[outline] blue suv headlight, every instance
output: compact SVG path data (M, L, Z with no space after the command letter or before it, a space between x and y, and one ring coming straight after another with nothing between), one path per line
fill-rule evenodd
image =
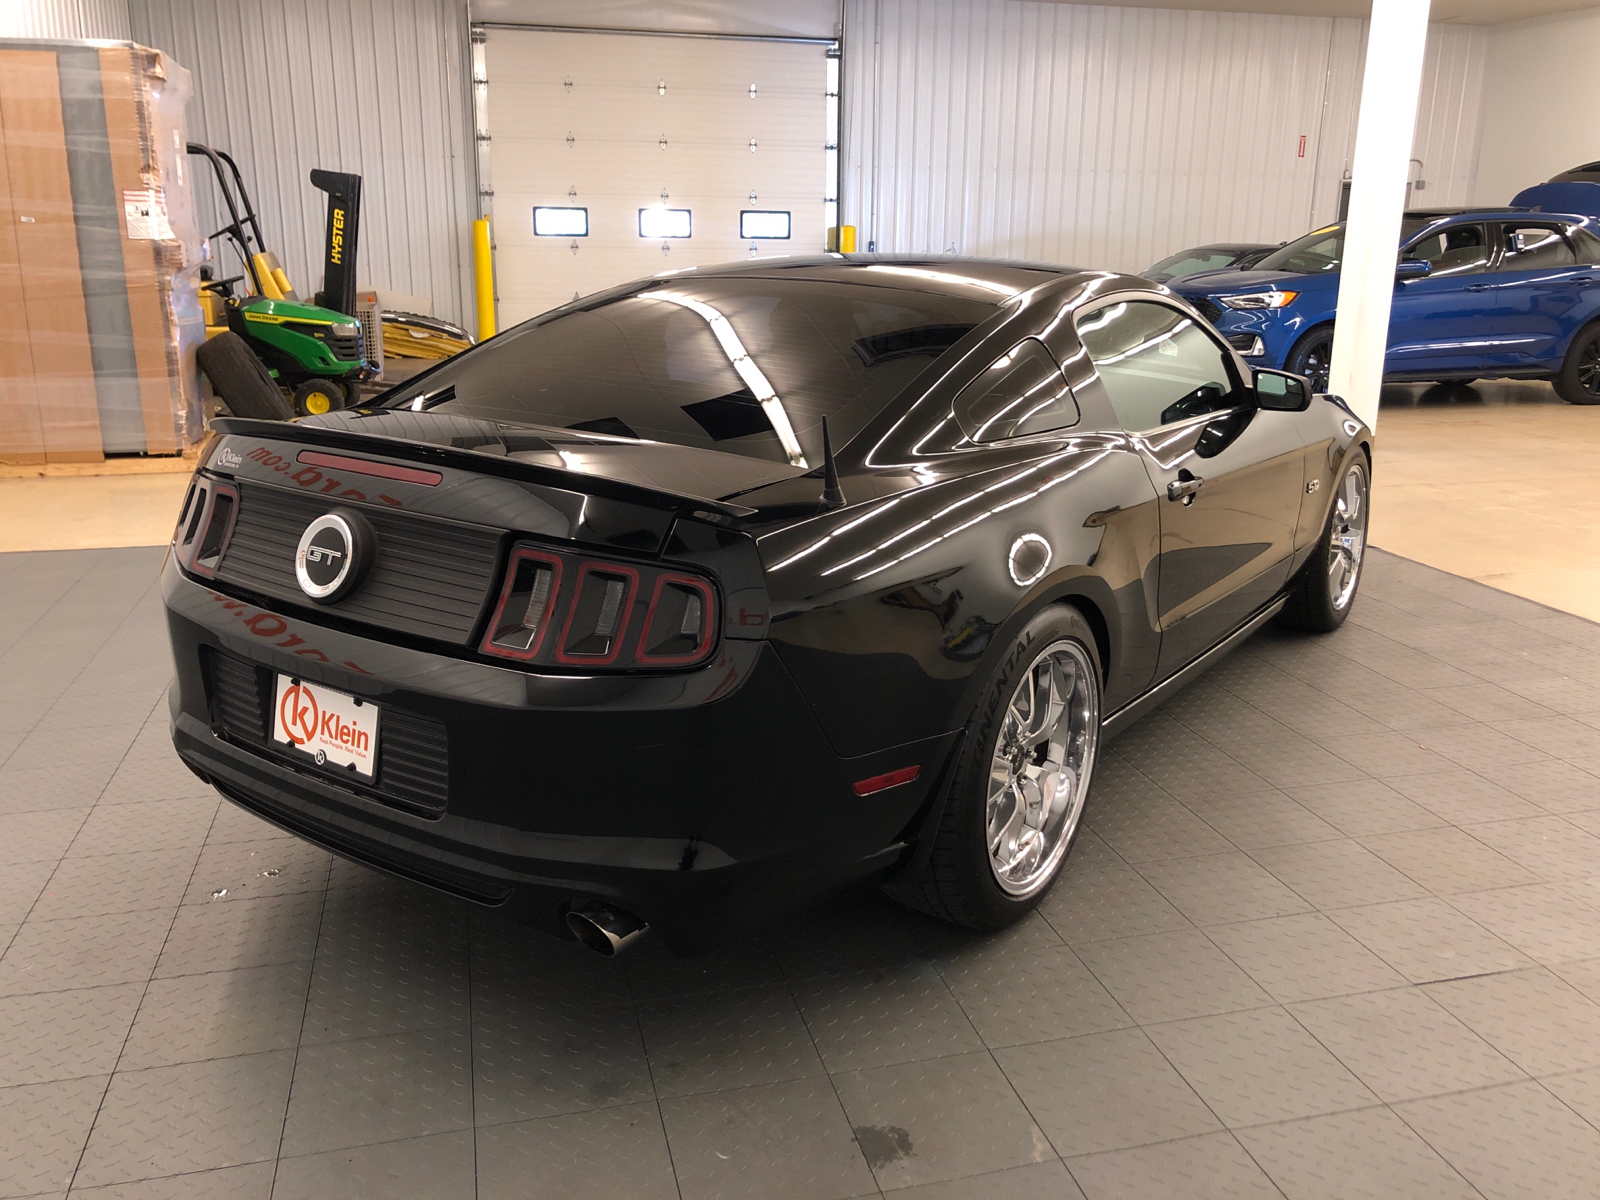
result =
M1287 306L1295 300L1299 294L1297 291L1273 290L1269 291L1217 296L1219 302L1233 309L1244 310L1279 309Z

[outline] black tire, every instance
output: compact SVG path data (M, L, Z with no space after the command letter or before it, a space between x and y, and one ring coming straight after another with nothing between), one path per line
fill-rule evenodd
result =
M213 389L233 415L246 418L272 420L291 420L295 413L257 355L239 335L230 331L218 334L204 342L197 350L197 363L210 381Z
M1366 451L1358 449L1344 468L1329 504L1329 514L1316 548L1290 587L1287 603L1280 613L1279 622L1291 628L1316 632L1332 632L1343 624L1354 604L1364 560L1370 505L1371 463ZM1354 576L1341 591L1342 599L1335 596L1330 582L1335 570L1336 527L1341 523L1341 502L1346 494L1347 482L1353 472L1361 472L1360 544L1355 563Z
M1008 645L969 720L929 857L919 872L893 880L885 890L902 903L952 923L982 931L1009 926L1032 911L1060 875L1082 823L1083 800L1089 788L1099 744L1100 703L1103 674L1093 632L1077 609L1054 605L1038 613ZM1001 888L991 864L987 826L991 765L1014 691L1045 654L1065 643L1072 643L1090 669L1082 674L1089 688L1087 756L1079 773L1082 788L1076 794L1077 810L1056 844L1065 842L1047 875L1022 896Z
M314 378L303 381L293 392L293 406L296 414L303 417L321 415L342 409L347 404L347 395L343 385L335 381L321 378Z
M1326 393L1329 385L1329 369L1333 345L1334 327L1330 324L1311 330L1294 346L1285 361L1284 369L1289 372L1302 375L1310 380L1313 393Z
M1580 405L1600 405L1600 320L1581 330L1570 345L1561 370L1553 379L1553 386L1558 395L1567 402Z

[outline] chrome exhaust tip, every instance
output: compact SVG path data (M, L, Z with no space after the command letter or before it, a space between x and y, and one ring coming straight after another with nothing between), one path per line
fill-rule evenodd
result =
M647 923L629 914L611 909L598 903L586 901L577 904L565 915L566 924L577 941L604 957L614 958L643 937L650 930Z

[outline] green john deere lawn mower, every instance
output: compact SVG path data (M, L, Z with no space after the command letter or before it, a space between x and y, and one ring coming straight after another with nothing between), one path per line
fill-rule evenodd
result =
M244 274L213 279L211 267L201 267L201 302L206 315L207 339L197 351L197 361L218 395L236 416L280 419L335 411L354 399L358 382L373 377L356 311L355 271L361 176L313 169L310 182L329 196L323 287L310 304L301 301L276 255L265 248L260 225L234 160L227 153L189 142L188 153L209 161L231 220L211 238L225 237L240 259Z

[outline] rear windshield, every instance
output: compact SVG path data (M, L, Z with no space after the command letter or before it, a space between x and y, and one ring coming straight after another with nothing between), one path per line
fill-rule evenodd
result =
M1254 270L1276 270L1307 274L1337 271L1341 269L1344 244L1344 226L1340 224L1315 231L1270 253L1255 265ZM1432 223L1432 219L1407 218L1402 221L1400 243L1405 242Z
M923 371L998 310L992 302L903 289L830 281L712 278L666 280L635 293L520 326L382 399L385 406L416 408L496 421L529 423L723 450L761 459L819 464L823 416L835 447L841 446Z

